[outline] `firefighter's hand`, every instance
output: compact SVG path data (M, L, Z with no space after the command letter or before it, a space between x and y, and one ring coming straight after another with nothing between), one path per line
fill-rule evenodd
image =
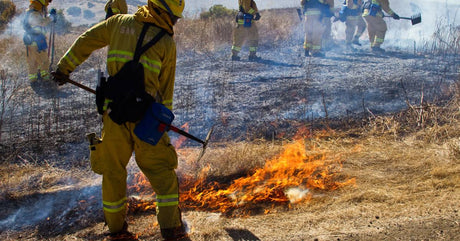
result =
M55 72L51 72L52 78L52 80L56 82L60 86L65 84L69 78L69 75L62 73L58 68Z
M400 19L399 15L395 13L393 13L392 17L394 18L392 19L399 20Z
M256 21L258 21L261 17L262 16L258 13L256 13L254 19Z

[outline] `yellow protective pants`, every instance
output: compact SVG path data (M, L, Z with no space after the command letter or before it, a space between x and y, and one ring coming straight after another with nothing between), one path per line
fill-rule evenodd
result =
M102 142L90 146L91 152L90 156L92 170L103 175L102 188L102 196L104 216L110 232L115 233L122 230L126 218L127 204L127 172L126 167L134 151L137 165L149 181L156 195L157 219L161 229L175 228L181 226L181 214L178 206L179 202L179 189L178 180L175 171L178 163L177 156L174 148L170 143L169 135L165 132L158 144L154 146L140 140L133 132L136 124L129 122L119 125L112 121L106 112L104 114L103 119Z
M349 44L354 40L358 40L364 32L366 28L366 24L362 16L360 15L356 15L358 16L347 16L346 23L345 21L346 28L345 32L346 36L346 43Z
M29 80L33 81L37 79L39 75L43 78L47 78L49 74L48 72L50 63L47 50L43 50L39 52L38 53L38 48L36 44L32 45L26 46L26 52L28 68L28 76Z
M251 55L255 55L257 51L259 38L257 25L256 25L255 21L252 21L251 27L244 27L243 25L237 24L233 30L233 35L232 54L236 56L241 50L246 41L249 47L249 51Z
M323 33L325 29L324 25L322 23L320 10L314 11L314 13L309 13L309 11L313 11L314 9L310 10L308 10L305 17L305 26L304 24L305 33L304 50L308 50L312 53L320 52L321 51L322 43L322 39Z
M364 16L364 18L367 24L369 38L371 46L372 47L380 47L381 45L384 41L387 28L386 22L384 21L382 17L377 16L373 16L367 15L369 16Z

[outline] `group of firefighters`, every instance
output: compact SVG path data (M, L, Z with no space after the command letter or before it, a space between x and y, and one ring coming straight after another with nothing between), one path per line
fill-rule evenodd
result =
M107 67L109 78L107 91L121 91L122 97L113 99L103 99L104 107L101 113L103 122L101 137L90 141L90 153L91 169L102 176L102 203L105 220L109 230L106 240L137 240L137 236L128 231L128 225L126 221L127 202L126 191L127 165L134 150L137 164L150 182L156 196L157 217L162 237L166 240L188 240L186 225L182 219L179 207L179 193L178 180L175 172L178 162L176 153L166 132L162 133L161 138L155 145L144 141L135 134L136 124L142 120L115 121L112 114L117 113L123 108L136 106L137 96L131 96L131 90L141 91L156 103L161 103L165 108L172 110L176 62L176 50L173 27L181 16L185 6L185 0L146 0L147 4L138 8L134 14L127 14L128 8L125 0L108 0L106 6L106 19L98 23L79 36L58 62L56 70L52 71L47 53L46 29L49 24L55 24L57 17L55 8L48 13L47 7L52 0L30 0L30 6L22 23L26 32L24 36L29 72L28 78L32 82L39 80L53 80L60 85L70 82L69 75L96 50L108 46ZM346 23L346 45L359 44L359 38L367 26L372 51L383 52L380 46L384 40L387 27L383 19L384 11L395 19L400 17L390 9L388 0L345 0L338 17L333 14L334 0L300 0L305 21L305 38L304 47L306 56L323 56L322 46L330 33L331 20L337 19ZM231 59L235 61L240 60L239 54L245 42L249 44L249 60L257 60L258 37L257 22L261 17L254 0L238 0L239 9L233 34L233 44L231 48ZM132 61L141 67L141 84L135 88L131 86L134 82L119 80L116 88L114 82L119 73L124 72L124 78L130 74L125 66ZM135 109L143 115L145 109Z

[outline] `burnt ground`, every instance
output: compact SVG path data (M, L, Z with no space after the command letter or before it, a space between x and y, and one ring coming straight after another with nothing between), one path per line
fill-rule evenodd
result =
M242 61L229 61L229 50L202 54L185 54L178 60L175 104L177 119L177 123L189 122L191 130L203 134L212 125L218 126L215 136L220 138L241 139L256 137L269 137L278 132L287 131L293 122L302 121L312 122L319 119L342 119L396 112L406 108L410 105L419 105L423 102L432 102L441 101L443 96L449 92L449 85L458 79L460 60L458 55L424 55L407 51L390 49L385 54L373 54L368 51L368 43L351 51L345 50L339 43L328 52L325 58L306 58L299 44L290 43L279 47L261 47L258 54L263 60L256 62L247 62L247 51L241 53Z
M308 123L317 120L357 118L400 111L410 104L419 105L421 101L428 102L443 101L443 96L449 92L449 85L458 80L460 60L459 55L437 54L421 54L389 48L385 54L377 55L368 52L366 45L354 51L347 51L337 45L323 58L305 58L299 44L288 44L276 47L261 46L259 53L263 60L256 62L246 61L247 52L242 52L242 61L229 61L229 49L208 53L181 53L178 59L175 103L176 127L188 122L190 133L203 138L210 127L215 126L212 140L221 142L259 138L276 138L283 132L294 133L300 123ZM20 239L35 239L58 240L65 238L67 233L74 233L92 226L98 226L85 232L98 232L103 229L102 218L99 212L99 187L79 188L29 196L23 199L1 199L2 210L0 217L0 238L9 240ZM54 158L75 160L87 158L85 137L81 134L70 142L61 139L56 143L58 152L43 152L48 160ZM91 95L85 94L83 98L74 98L83 93L71 86L64 86L57 98L41 98L37 106L55 106L58 102L62 111L65 102L73 102L81 108L86 108L84 103L92 103ZM76 113L79 118L73 119L84 123L71 133L84 130L88 124L94 128L95 121L87 121L83 116L97 117L93 110L89 113ZM246 236L236 228L226 232L235 240L251 236ZM405 229L394 224L394 231L389 235L408 237L403 235ZM356 239L390 238L385 234L361 236ZM102 236L79 233L80 237L98 239ZM334 233L328 234L312 234L327 239L335 238ZM95 70L82 68L80 75L93 74ZM85 78L82 83L94 86L93 79ZM64 119L71 119L75 115L63 113ZM297 237L290 235L292 239L303 240L302 236ZM445 224L446 229L452 224L449 219ZM244 222L253 223L255 218L250 218ZM41 208L52 205L53 209ZM281 240L279 235L272 240ZM275 215L268 219L276 219Z

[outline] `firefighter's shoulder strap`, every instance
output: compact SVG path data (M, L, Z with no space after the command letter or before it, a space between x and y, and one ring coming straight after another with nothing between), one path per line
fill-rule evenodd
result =
M140 119L153 98L145 92L144 81L144 70L142 65L139 61L142 54L155 44L166 34L166 30L162 29L160 31L154 38L142 46L144 38L148 29L153 24L145 23L144 24L142 31L137 42L134 54L133 59L125 63L121 69L113 76L109 76L107 83L101 78L96 89L96 103L99 114L103 114L108 107L113 110L110 112L112 120L119 124L129 121L134 122ZM146 100L144 101L131 101L132 97L136 100ZM106 98L112 101L113 102L107 102Z
M140 60L140 56L151 47L157 43L166 33L165 29L161 29L159 33L151 40L143 46L142 45L145 36L148 29L152 24L146 23L144 23L143 29L137 42L136 47L134 54L133 61L137 62Z

